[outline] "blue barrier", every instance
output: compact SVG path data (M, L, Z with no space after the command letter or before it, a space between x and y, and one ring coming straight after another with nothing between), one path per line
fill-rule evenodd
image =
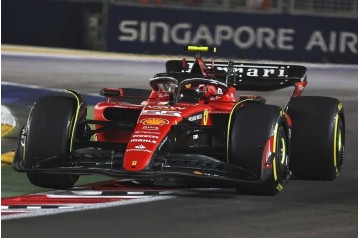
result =
M247 59L260 59L289 61L322 62L357 64L357 46L358 42L357 25L357 19L345 18L335 18L308 16L275 15L265 14L249 14L233 12L199 11L192 10L144 7L121 5L110 5L108 18L107 33L107 50L128 53L175 54L184 54L182 46L191 44L200 45L210 45L219 47L217 56Z

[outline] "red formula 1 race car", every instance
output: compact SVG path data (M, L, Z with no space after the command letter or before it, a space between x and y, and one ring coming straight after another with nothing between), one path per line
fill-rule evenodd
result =
M201 56L202 52L211 50L210 47L189 46L187 50L196 52L195 61L171 60L166 63L166 73L159 73L150 79L151 91L144 102L137 104L123 102L129 96L126 89L105 88L99 93L108 99L95 105L93 120L86 118L87 104L78 93L68 90L68 96L56 96L44 97L37 101L31 111L27 122L21 132L14 159L14 167L16 171L26 172L31 183L41 187L70 189L81 175L100 173L126 180L151 181L156 185L179 185L193 187L234 187L240 192L256 194L273 195L283 190L285 182L289 179L291 172L299 178L309 179L332 180L338 175L344 156L345 123L342 105L336 98L312 96L300 96L307 83L305 67L293 65L250 64L229 62L205 62ZM280 89L291 86L295 89L285 109L265 104L265 98L253 95L235 96L236 90L267 91Z

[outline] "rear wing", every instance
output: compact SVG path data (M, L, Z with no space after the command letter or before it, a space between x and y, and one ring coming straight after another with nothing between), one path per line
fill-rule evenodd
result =
M231 62L204 62L208 69L208 73L215 75L216 78L223 81L229 86L233 86L237 90L268 91L275 90L293 86L297 88L301 85L302 89L307 85L306 76L307 71L306 67L297 65L283 65L267 64L235 63ZM182 60L171 60L166 62L166 68L167 72L180 72L201 73L198 61L193 62Z

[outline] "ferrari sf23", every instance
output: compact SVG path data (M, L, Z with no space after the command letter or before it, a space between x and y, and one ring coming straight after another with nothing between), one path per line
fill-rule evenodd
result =
M195 60L171 60L166 62L166 72L157 74L149 80L151 90L137 90L122 88L104 88L99 92L106 99L95 106L93 118L87 118L87 107L83 97L73 90L67 90L68 96L50 96L39 99L34 105L26 123L21 131L14 159L14 170L26 173L31 183L41 187L63 189L71 188L80 176L92 174L105 174L119 179L151 182L156 185L168 186L172 185L194 187L231 187L242 193L273 195L283 190L285 185L291 174L302 179L333 180L339 173L344 158L345 122L342 104L336 98L315 96L300 96L307 84L307 71L305 67L296 65L283 65L204 61L202 57L203 52L215 50L210 47L188 46L187 50L196 52ZM285 108L266 104L266 99L256 95L238 95L237 91L269 91L281 89L294 86L294 90ZM137 99L138 103L130 103L129 99Z

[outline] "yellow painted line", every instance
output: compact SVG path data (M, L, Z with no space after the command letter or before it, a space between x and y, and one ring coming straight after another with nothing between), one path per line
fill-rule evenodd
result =
M3 167L7 166L12 165L14 154L14 152L9 152L1 155L1 167ZM3 137L7 134L11 132L15 127L5 124L1 124L1 137Z
M3 167L7 166L12 165L14 154L16 152L7 152L9 153L5 153L1 155L1 167Z
M1 124L1 137L3 137L12 131L15 127L10 125L5 124Z

